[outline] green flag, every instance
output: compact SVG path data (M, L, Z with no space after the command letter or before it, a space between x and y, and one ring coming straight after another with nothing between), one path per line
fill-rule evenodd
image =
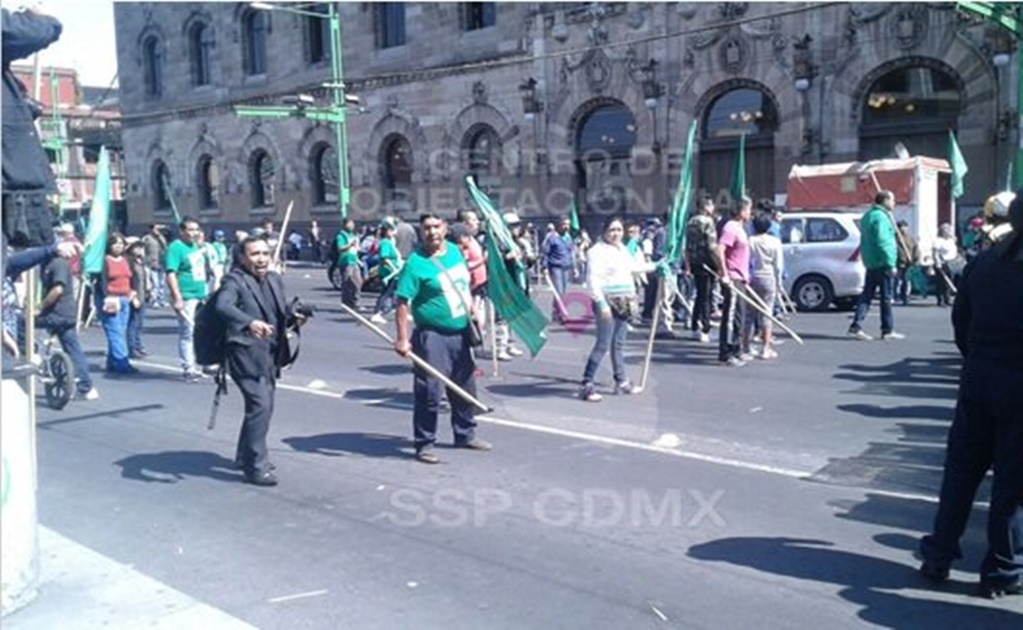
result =
M580 231L580 225L576 201L574 197L573 198L570 205L570 212L569 216L570 220L570 231L572 235L577 235Z
M685 239L686 227L692 196L692 188L693 160L697 124L694 120L690 125L687 136L684 161L680 174L679 183L675 193L672 206L669 212L666 245L666 259L669 264L675 264L680 261L685 247Z
M111 184L109 155L104 145L100 150L96 173L94 193L89 214L88 227L84 244L84 254L82 260L83 272L89 274L102 273L107 244L109 220Z
M964 179L969 169L967 164L961 153L951 128L949 132L948 160L951 170L950 186L953 198L958 198L964 193Z
M730 192L732 197L733 203L737 204L742 197L746 194L746 178L745 155L745 133L741 133L739 147L735 163L734 164Z
M493 203L475 184L471 176L466 176L466 183L471 197L481 212L485 221L488 237L486 241L487 251L488 293L496 313L504 319L535 358L547 340L548 320L530 299L508 271L502 251L516 251L518 247Z

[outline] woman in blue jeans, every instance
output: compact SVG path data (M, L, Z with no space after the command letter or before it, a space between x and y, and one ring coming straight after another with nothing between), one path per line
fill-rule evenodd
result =
M585 367L582 386L578 397L588 402L598 402L603 398L596 390L594 379L601 362L610 348L616 395L640 393L640 388L633 385L626 376L623 349L630 318L636 307L635 275L655 270L656 264L643 262L632 256L622 241L624 229L622 219L612 216L604 223L602 240L588 250L587 284L594 302L594 311L596 318L597 336Z
M139 371L130 364L127 337L127 330L130 313L130 305L135 296L132 286L132 275L129 262L125 256L126 241L120 233L114 233L109 238L102 276L97 293L100 318L108 344L107 349L106 372L120 374L134 373Z

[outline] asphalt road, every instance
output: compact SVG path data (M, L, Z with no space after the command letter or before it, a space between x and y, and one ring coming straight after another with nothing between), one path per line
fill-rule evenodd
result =
M383 343L342 315L320 269L289 271L289 287L320 308L304 335L300 362L282 378L270 445L282 484L270 490L245 485L231 464L241 410L241 397L232 386L213 431L206 431L213 386L182 383L176 364L174 326L169 311L151 311L146 341L153 353L136 379L96 378L102 400L39 413L40 521L54 531L259 628L638 628L845 627L1016 628L1023 622L1023 599L990 602L973 596L974 570L983 553L985 505L978 504L964 544L968 556L945 589L931 590L916 577L913 549L932 519L959 368L946 310L920 304L896 310L897 326L909 339L897 342L861 342L844 338L848 314L797 315L793 323L807 343L785 342L778 360L735 369L716 365L716 348L687 340L658 341L648 391L636 397L607 396L597 405L573 398L592 339L590 330L555 327L540 358L501 364L498 375L481 359L480 396L496 410L481 421L480 436L496 444L490 454L440 448L443 465L428 467L411 460L411 377L407 366ZM630 335L629 370L638 379L646 331ZM84 335L96 371L102 364L103 333L94 327ZM600 377L609 390L611 375L606 364ZM878 327L875 311L866 329Z

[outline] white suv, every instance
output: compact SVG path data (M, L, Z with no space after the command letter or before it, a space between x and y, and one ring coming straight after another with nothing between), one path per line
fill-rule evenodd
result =
M833 302L840 308L851 308L862 291L865 279L865 269L860 258L860 222L863 212L817 211L801 211L784 214L781 219L781 233L784 253L785 287L800 311L825 311Z

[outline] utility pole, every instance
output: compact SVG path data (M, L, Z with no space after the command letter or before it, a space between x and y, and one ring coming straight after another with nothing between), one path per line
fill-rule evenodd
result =
M357 97L346 95L343 79L342 51L340 21L336 2L327 3L327 14L293 8L286 5L278 5L254 1L248 6L257 10L281 11L318 19L328 19L331 48L331 81L322 85L331 92L331 105L327 107L316 107L313 98L307 95L298 95L292 104L283 106L235 106L235 115L242 117L279 119L286 118L299 118L330 123L334 126L338 174L337 194L339 211L342 220L347 218L350 195L350 189L348 177L347 143L345 126L347 105L359 103Z
M1017 97L1016 101L1017 115L1017 147L1015 159L1015 171L1014 190L1023 187L1023 52L1020 45L1023 40L1023 9L1020 4L1007 2L957 2L957 8L962 11L982 17L991 24L1008 32L1014 37L1016 44L1015 49L1017 60Z

